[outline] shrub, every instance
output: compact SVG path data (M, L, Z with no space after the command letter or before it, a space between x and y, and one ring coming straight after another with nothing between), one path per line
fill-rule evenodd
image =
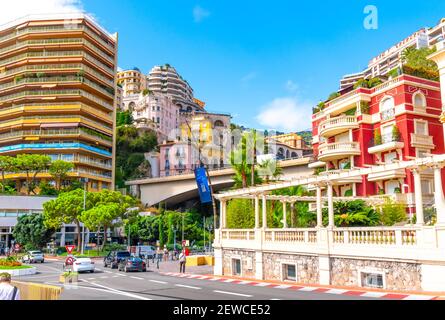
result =
M406 221L407 217L406 210L404 205L393 201L389 198L386 198L384 204L379 208L380 214L380 220L383 225L388 226L392 226L399 222Z
M230 229L251 229L255 227L254 207L251 200L247 199L235 199L230 201L227 207L227 227Z
M353 190L350 189L346 191L344 196L347 197L352 197L353 195Z
M375 129L374 132L374 145L377 146L382 144L382 137L380 131L377 129Z
M20 262L16 261L16 259L12 257L7 257L9 258L1 259L0 260L0 266L5 267L19 267L23 265Z
M369 102L363 101L361 101L360 104L361 113L364 114L370 114L370 106Z
M392 131L392 135L393 141L399 141L400 137L400 132L397 126L395 125L394 124Z

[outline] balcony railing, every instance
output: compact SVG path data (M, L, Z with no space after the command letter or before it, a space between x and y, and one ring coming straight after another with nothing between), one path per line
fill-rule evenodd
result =
M325 143L321 145L320 144L318 158L322 161L326 160L326 157L333 155L338 155L338 154L342 155L359 154L360 152L360 146L358 142L340 142L336 143Z
M415 133L411 133L411 146L414 147L427 147L434 148L435 146L433 140L433 136L417 134Z
M330 131L334 131L337 133L338 129L345 128L343 129L354 128L358 126L357 117L355 116L341 116L339 117L331 118L324 121L320 123L319 128L319 133L320 135L324 135Z

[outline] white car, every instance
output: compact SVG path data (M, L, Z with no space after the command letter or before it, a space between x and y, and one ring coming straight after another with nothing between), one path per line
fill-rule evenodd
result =
M36 262L44 263L44 254L40 251L28 251L26 255L22 257L22 262L25 263L38 263Z
M73 272L89 272L94 273L95 271L95 263L89 258L74 258L75 260L72 267L73 268Z

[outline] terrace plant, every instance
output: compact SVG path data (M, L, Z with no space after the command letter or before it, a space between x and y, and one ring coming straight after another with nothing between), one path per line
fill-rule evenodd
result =
M362 114L370 114L370 106L369 102L363 101L361 101L360 104L360 109Z
M381 130L375 129L374 132L374 145L376 145L377 146L382 144L382 137L380 131Z
M337 227L353 227L370 226L374 226L379 225L380 221L380 217L375 209L369 206L362 200L356 200L352 201L340 201L334 203L334 222ZM329 220L328 215L328 209L324 207L323 212L323 221L326 226Z
M392 137L393 141L399 141L401 136L400 133L400 132L397 126L395 124L392 129Z

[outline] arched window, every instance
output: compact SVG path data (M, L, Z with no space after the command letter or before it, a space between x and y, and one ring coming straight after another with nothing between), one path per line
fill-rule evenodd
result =
M224 127L224 123L220 120L216 120L214 124L215 127Z
M394 118L395 114L395 108L394 110L395 105L394 100L392 97L387 97L383 98L380 104L380 107L381 117L383 121L388 120Z
M296 152L292 152L291 157L294 159L298 157L298 156Z
M277 158L280 160L284 159L284 149L280 147L278 150Z
M419 92L418 92L413 95L413 104L415 107L422 108L426 107L426 99L423 93Z
M129 105L129 111L132 112L133 112L136 105L134 102L130 102Z
M288 149L286 152L286 159L289 159L290 157L290 152Z

